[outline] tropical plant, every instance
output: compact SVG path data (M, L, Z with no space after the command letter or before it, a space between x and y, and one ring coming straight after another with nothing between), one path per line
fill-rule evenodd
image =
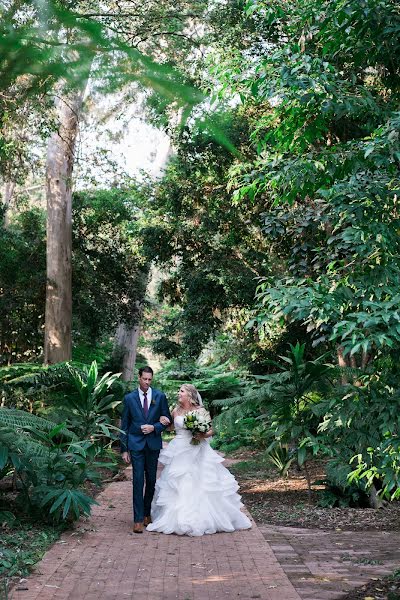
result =
M109 441L116 439L116 433L120 430L112 424L110 416L112 412L121 402L121 398L116 399L115 394L111 389L120 377L120 373L114 374L106 373L99 378L97 364L94 360L90 366L79 369L68 364L67 368L71 377L71 383L79 394L67 396L64 400L64 405L71 410L71 416L69 420L73 428L81 439L99 440L105 438ZM119 391L121 397L121 387Z
M0 473L4 476L14 471L19 491L19 503L27 510L32 511L36 508L42 508L56 521L79 517L80 513L89 514L91 505L94 501L78 488L92 475L90 468L104 466L95 460L100 451L89 441L80 442L73 433L66 428L64 423L57 424L23 411L4 408L0 408Z
M243 104L253 104L265 108L256 118L251 137L257 147L258 157L252 161L239 161L231 168L231 186L235 187L237 200L263 204L264 233L277 262L258 287L257 320L263 335L268 337L276 327L296 322L307 328L314 344L336 350L340 364L364 368L389 347L398 348L400 343L398 314L399 258L399 213L398 209L400 124L398 108L400 73L392 60L400 55L399 14L394 1L366 0L295 2L284 3L248 0L247 14L263 25L269 52L257 55L238 49L232 62L232 78L228 77L226 61L221 68L224 86L221 92L231 94L238 90ZM389 35L391 52L383 41ZM361 45L356 31L364 33ZM375 50L371 53L369 39Z
M295 346L291 345L287 356L280 356L281 362L273 362L276 372L266 375L254 376L258 383L249 385L242 395L213 402L224 409L216 420L217 431L233 434L240 432L240 422L249 424L260 445L261 437L267 454L284 474L288 467L295 458L298 465L304 468L310 491L311 483L307 463L308 459L319 452L320 448L316 435L319 421L315 409L323 396L331 387L332 366L324 362L325 355L315 360L307 360L305 356L305 344L297 343Z
M375 447L368 447L366 451L355 456L350 461L353 466L353 470L348 475L348 480L350 484L364 482L365 486L367 490L376 490L376 482L380 482L381 487L378 491L380 498L391 500L397 500L400 496L400 439L398 435L391 435L388 431L384 437L383 441Z
M81 513L88 514L93 501L81 488L87 479L97 480L99 467L113 468L116 459L107 450L119 430L112 422L114 409L122 401L114 395L121 392L117 385L119 374L106 373L99 378L97 364L94 360L90 367L79 368L68 363L45 368L38 365L26 365L3 368L3 386L15 390L15 386L22 386L31 398L37 390L46 391L48 399L57 389L59 406L65 405L64 415L66 422L58 423L18 409L0 408L0 476L14 473L20 489L19 500L33 511L37 507L43 508L54 521L78 518Z
M400 398L397 372L390 373L384 371L366 375L354 385L347 385L337 389L316 407L316 411L322 418L319 427L318 443L325 455L329 457L326 469L329 484L344 491L352 486L357 486L361 494L365 492L370 498L371 506L379 506L378 492L383 498L393 499L398 497L398 445Z
M191 383L197 388L203 397L205 403L212 411L215 399L234 394L243 384L238 372L233 371L228 363L219 364L201 365L191 361L182 366L178 361L170 360L157 375L157 379L162 387L172 399L175 398L180 386L184 383Z
M281 476L287 477L289 469L291 465L295 459L294 453L289 450L286 446L280 444L274 446L270 449L266 451L266 457L276 468Z

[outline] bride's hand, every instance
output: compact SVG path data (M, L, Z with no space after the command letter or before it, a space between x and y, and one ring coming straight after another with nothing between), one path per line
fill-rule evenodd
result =
M200 441L210 438L213 434L213 430L211 428L209 431L205 433L201 433L199 432L193 435L194 438Z
M170 425L170 420L165 416L161 416L159 420L164 426L166 426Z

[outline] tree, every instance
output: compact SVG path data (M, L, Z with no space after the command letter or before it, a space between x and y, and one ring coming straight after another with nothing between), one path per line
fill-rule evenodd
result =
M256 286L256 278L265 274L264 259L266 249L258 222L258 207L249 206L247 211L233 204L231 193L226 191L227 175L235 157L227 149L220 146L209 131L200 131L194 126L185 130L176 146L176 154L167 166L164 178L150 190L146 188L143 193L150 196L151 202L146 212L147 220L143 228L144 252L161 270L163 274L160 284L160 298L180 308L172 313L166 311L165 332L161 331L157 345L163 344L166 351L170 351L162 340L172 337L180 345L173 350L191 357L197 357L206 343L235 312L246 311L252 304ZM238 148L245 144L249 126L247 116L238 110L221 117L219 125ZM239 327L238 337L244 334L243 327ZM242 325L247 321L242 317Z
M45 297L45 216L39 209L32 209L12 218L6 227L3 220L0 225L0 364L30 359L39 356L43 349L43 309Z
M81 89L67 96L61 92L56 104L59 123L58 129L49 140L47 158L46 176L47 190L47 272L44 357L45 365L70 360L72 355L72 267L71 259L72 249L72 176L79 119L85 86L83 81Z
M75 192L73 200L73 270L74 322L75 329L84 338L94 342L102 340L105 333L110 334L119 328L122 335L129 335L128 331L137 331L141 308L145 294L149 265L142 253L141 218L141 201L135 188L130 189L94 190L87 192ZM125 343L121 338L118 344L119 360L125 370L123 380L132 380L132 356L126 356L127 352L136 352L135 340L129 339Z
M399 16L395 3L366 0L362 2L283 3L248 2L248 12L264 22L270 50L265 56L241 56L243 66L237 74L238 56L232 63L231 76L240 83L227 85L226 90L240 92L243 102L264 107L251 135L258 148L258 159L238 164L230 179L238 202L264 202L264 232L283 268L263 282L258 291L259 322L267 333L271 325L297 321L313 333L314 343L334 344L341 360L363 366L383 348L398 346L400 341L397 316L399 255L397 193L399 182L399 119L397 111L400 81L397 57L400 53ZM390 31L390 43L385 41Z
M113 15L105 8L107 19L106 26L95 20L104 16L98 9L96 2L78 4L75 11L64 5L49 0L35 10L29 11L27 5L13 5L5 12L6 34L13 50L9 51L5 45L1 46L5 87L10 87L22 77L33 72L33 77L28 76L29 83L35 86L44 82L50 86L59 83L58 92L60 96L57 105L60 110L56 127L59 133L54 133L49 148L47 166L47 180L49 216L48 233L48 281L46 315L45 360L51 362L68 359L71 352L71 323L70 224L73 157L79 119L79 111L92 60L96 54L96 77L103 81L106 75L107 83L103 88L113 86L116 90L135 80L145 87L153 86L190 111L191 107L202 99L203 95L186 84L171 68L156 64L126 42L110 25L110 18L121 19L120 11ZM162 19L165 15L165 9L155 13ZM115 70L116 76L109 77L111 66ZM25 66L28 58L28 64L34 62L34 67ZM144 12L141 18L135 24L143 22ZM170 17L179 21L176 13Z
M120 190L115 189L75 193L73 203L73 214L72 293L74 298L73 317L75 346L80 344L94 346L113 334L119 323L126 323L128 328L137 321L136 306L144 296L148 266L141 252L142 241L139 232L139 225L135 219L138 213L137 196L134 190ZM18 362L43 355L43 338L45 290L46 286L46 260L45 211L36 208L24 210L13 216L8 226L0 228L0 352L4 363Z

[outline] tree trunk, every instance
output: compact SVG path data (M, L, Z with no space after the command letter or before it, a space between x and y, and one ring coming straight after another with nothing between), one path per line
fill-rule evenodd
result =
M307 484L308 500L308 502L311 506L312 502L312 487L310 474L308 468L307 461L305 461L303 465L305 473Z
M361 368L364 369L365 369L370 359L370 358L369 354L364 351L363 351L362 355L361 364Z
M115 338L115 345L114 354L117 355L120 351L122 354L122 374L121 379L124 381L132 381L134 373L137 352L137 348L140 330L140 323L139 323L128 329L124 323L122 323L118 326Z
M378 495L377 490L374 483L373 482L370 489L369 502L371 508L378 509L384 508L384 504L380 496Z
M7 227L9 226L10 218L10 210L12 206L13 197L15 188L15 183L10 181L6 181L4 185L4 190L3 201L5 206L4 221L4 226Z
M338 345L337 350L337 355L339 367L343 368L344 369L348 367L348 364L343 352L343 347ZM342 385L344 385L348 384L348 379L345 373L344 372L341 379Z
M80 89L66 96L61 91L56 105L59 127L49 140L47 157L46 174L47 209L47 276L45 322L45 336L44 359L46 364L50 364L70 360L72 355L72 273L71 264L72 242L72 176L75 147L83 96L87 81L86 80Z

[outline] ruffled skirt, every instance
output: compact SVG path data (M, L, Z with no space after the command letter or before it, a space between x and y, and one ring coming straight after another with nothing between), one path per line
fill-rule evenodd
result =
M190 444L191 434L186 431L181 431L160 454L159 461L165 465L157 482L151 511L153 522L147 527L147 531L154 531L170 534L197 536L219 532L230 532L240 529L247 529L251 527L251 523L247 516L241 512L242 503L238 491L238 485L234 477L222 464L223 458L214 451L206 440L197 445Z

